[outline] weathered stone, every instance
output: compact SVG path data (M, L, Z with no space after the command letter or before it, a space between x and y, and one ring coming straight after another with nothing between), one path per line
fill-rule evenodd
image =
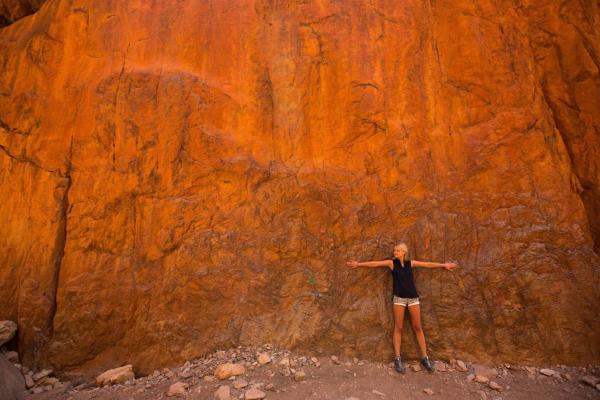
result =
M269 354L262 352L264 353L259 353L257 357L257 360L259 364L263 365L268 363L271 362L271 358Z
M435 360L437 361L434 361L434 365L435 371L442 372L446 372L447 370L448 365L444 362Z
M249 383L245 380L240 378L233 380L233 387L236 389L238 389L246 387L248 384Z
M600 378L594 376L588 375L581 377L580 381L592 387L595 387L599 382L600 384Z
M486 376L480 375L475 375L474 380L479 383L483 383L486 384L488 383L490 379Z
M251 388L244 393L244 398L247 400L257 400L265 398L266 394L260 390L256 388Z
M434 394L434 390L429 388L425 388L424 390L423 388L423 392L429 395L433 395Z
M226 385L221 385L214 393L214 398L218 400L230 400L231 398L231 394L230 387Z
M166 394L169 397L175 396L180 394L184 394L189 386L187 383L183 382L178 382L171 384Z
M547 376L553 376L557 373L553 370L549 369L540 369L540 374Z
M33 381L32 375L33 374L29 373L25 375L24 376L26 388L28 388L28 389L34 386L35 384L34 379Z
M53 370L51 369L43 369L43 370L37 373L35 373L32 377L36 382L39 381L40 381L52 374Z
M2 0L0 3L0 28L13 22L36 11L46 0Z
M225 363L220 365L215 369L214 374L215 377L222 380L227 379L230 377L240 375L245 373L245 369L243 365L234 363Z
M13 364L7 360L4 354L0 353L0 399L15 400L20 400L24 399L24 392L26 389L25 382L22 375L17 368L15 368Z
M340 253L360 259L388 258L397 239L415 243L410 256L437 261L459 260L462 270L424 270L415 275L416 285L431 309L443 309L445 313L423 313L423 324L437 333L436 355L537 362L595 363L600 350L598 279L600 236L600 89L598 83L598 7L585 7L589 2L533 0L516 11L512 2L437 1L262 2L231 7L230 2L182 1L176 8L163 1L141 8L131 2L92 0L88 2L56 2L2 29L0 42L0 315L19 317L19 346L24 365L94 370L103 359L121 365L134 359L141 374L226 344L275 342L352 356L388 357L390 336L393 319L386 296L372 296L373 287L358 284L382 272L367 268L347 270ZM536 327L534 335L515 335L515 326ZM415 341L406 341L402 349L416 355ZM444 286L453 296L434 295ZM244 301L253 307L249 315L240 306ZM392 233L389 221L403 221ZM306 301L305 293L313 293L319 301ZM331 330L333 310L339 326ZM542 312L524 312L532 304ZM555 301L558 291L568 301Z
M456 360L455 368L458 370L456 371L465 372L468 370L466 364L462 361L460 360Z
M4 345L7 342L11 340L14 336L17 330L17 324L14 322L9 320L0 321L0 346Z
M135 379L135 375L131 364L129 364L124 366L108 370L96 377L96 382L97 386L102 386L112 384L116 384L124 382L131 379Z
M489 381L488 386L492 389L499 391L503 390L502 389L502 388L497 382L493 381Z
M297 370L294 374L294 380L298 382L303 381L306 379L306 375L304 371L302 370L298 371Z
M478 376L483 376L490 379L497 377L498 373L496 369L497 368L493 368L477 364L473 364L473 370L475 375Z
M46 378L40 379L39 384L49 385L53 385L59 382L59 379L58 379L54 377L49 377L47 376Z

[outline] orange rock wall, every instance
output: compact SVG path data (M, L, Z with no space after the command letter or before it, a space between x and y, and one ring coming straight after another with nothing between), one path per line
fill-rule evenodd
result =
M599 276L600 216L600 155L599 7L594 1L421 1L181 1L177 2L48 0L37 12L0 30L0 292L0 319L13 319L19 323L19 346L26 365L51 365L58 370L93 372L131 362L139 374L220 348L261 342L382 359L391 356L391 275L382 269L347 270L345 260L390 258L393 243L406 240L415 259L456 260L464 267L457 272L424 269L415 272L430 355L505 362L583 364L600 361ZM407 318L402 353L417 356Z
M29 15L38 10L45 0L0 0L0 27L6 26L23 17Z

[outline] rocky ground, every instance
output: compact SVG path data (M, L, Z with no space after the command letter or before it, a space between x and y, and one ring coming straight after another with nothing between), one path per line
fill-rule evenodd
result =
M192 360L179 367L157 370L148 376L133 378L130 367L123 368L107 380L124 381L97 387L97 381L56 382L49 370L35 373L48 376L40 379L29 390L27 400L82 400L95 399L99 400L118 399L130 400L175 398L200 399L315 399L367 400L440 398L447 399L600 399L600 367L581 368L562 366L543 368L507 365L485 366L459 360L435 361L436 371L432 373L422 370L416 361L408 361L406 374L402 375L394 371L392 363L383 363L331 355L294 352L265 345L258 348L240 347L226 351L218 351L206 357ZM24 369L31 375L35 372Z

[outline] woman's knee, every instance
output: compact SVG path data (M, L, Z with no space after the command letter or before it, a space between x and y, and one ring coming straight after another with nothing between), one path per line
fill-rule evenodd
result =
M422 332L422 329L421 324L412 324L413 331L417 333Z
M395 333L401 334L402 333L402 329L403 329L402 325L396 324L395 323L394 329L394 333Z

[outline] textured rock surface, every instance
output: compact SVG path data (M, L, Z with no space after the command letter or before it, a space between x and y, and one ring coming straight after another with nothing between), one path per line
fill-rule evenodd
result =
M529 363L543 362L586 363L600 359L599 260L593 249L600 245L599 184L600 143L599 8L594 1L484 1L214 2L186 1L167 3L49 0L39 11L0 30L0 272L0 318L18 321L19 351L27 365L52 365L55 369L96 372L130 362L140 374L230 345L270 342L285 346L330 349L350 355L385 358L391 355L391 285L389 272L375 269L347 270L344 260L389 258L393 242L406 240L415 259L456 260L464 267L458 273L426 269L415 273L422 300L423 324L432 356ZM417 355L412 335L405 334L403 353Z
M0 27L8 25L17 20L34 12L39 9L41 5L46 1L44 0L0 0Z

